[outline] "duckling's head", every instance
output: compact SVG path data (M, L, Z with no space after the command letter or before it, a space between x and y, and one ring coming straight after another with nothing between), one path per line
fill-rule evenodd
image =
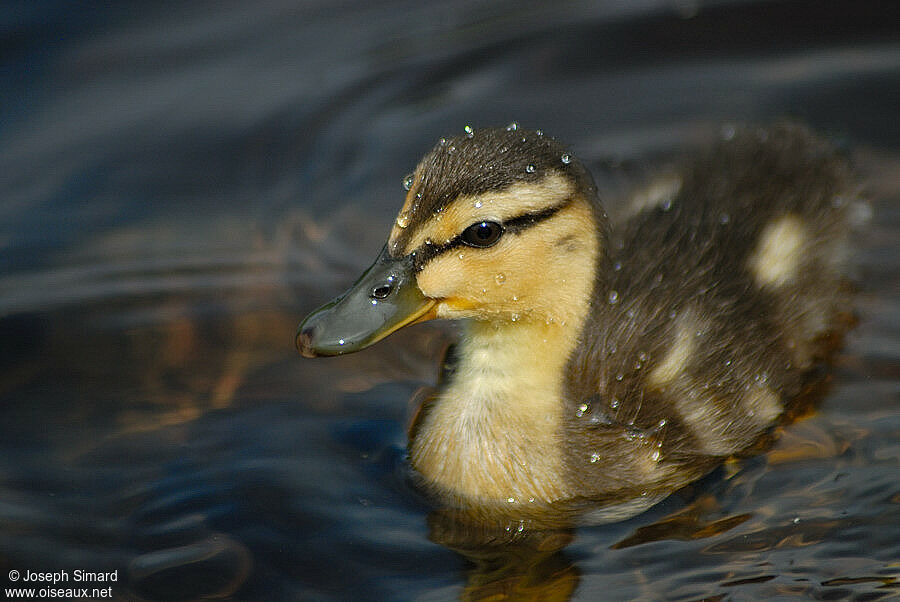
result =
M307 316L297 334L297 347L304 356L337 355L361 350L406 325L435 318L463 318L496 323L535 322L564 324L585 312L605 239L606 217L597 200L595 187L589 173L561 144L543 134L513 127L473 130L467 127L465 134L440 141L405 179L406 199L379 257L345 294Z

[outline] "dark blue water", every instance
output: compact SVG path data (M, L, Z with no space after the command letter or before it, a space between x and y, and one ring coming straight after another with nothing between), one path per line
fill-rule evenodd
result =
M900 310L897 242L900 232L900 10L885 2L351 2L260 2L3 3L0 10L0 581L9 586L9 571L119 571L111 593L118 599L479 599L501 594L530 599L750 599L780 597L871 600L897 596L900 571ZM407 401L418 387L432 383L451 328L435 323L408 329L364 352L336 360L302 361L293 350L294 330L301 316L348 285L379 249L402 199L401 179L438 137L473 127L519 122L565 140L590 166L613 213L630 188L668 160L711 139L728 123L765 123L788 115L834 138L853 159L873 215L856 240L859 326L848 337L816 414L787 428L772 451L720 471L627 522L548 533L480 534L433 510L410 486L404 456Z

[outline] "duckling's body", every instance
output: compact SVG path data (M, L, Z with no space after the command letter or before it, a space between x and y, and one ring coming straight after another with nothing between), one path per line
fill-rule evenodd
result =
M822 337L842 330L838 317L849 306L838 269L845 231L844 214L838 195L846 189L846 168L828 146L797 126L783 126L764 132L741 132L684 169L678 194L648 206L611 230L588 173L556 142L537 133L514 130L482 130L442 142L425 157L409 180L409 194L381 258L356 286L377 311L386 311L385 326L375 334L346 322L353 292L304 321L297 343L307 355L342 353L349 338L328 347L332 329L361 332L349 350L364 346L409 323L437 317L464 321L454 369L441 389L427 402L412 431L409 460L431 488L464 505L512 513L580 498L616 501L653 498L704 474L721 459L751 446L785 412L811 368L823 359Z

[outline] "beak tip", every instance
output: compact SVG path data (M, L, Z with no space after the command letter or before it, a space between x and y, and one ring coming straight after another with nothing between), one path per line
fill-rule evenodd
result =
M313 347L312 338L312 329L304 329L297 333L296 340L295 339L296 348L303 357L312 358L318 356Z

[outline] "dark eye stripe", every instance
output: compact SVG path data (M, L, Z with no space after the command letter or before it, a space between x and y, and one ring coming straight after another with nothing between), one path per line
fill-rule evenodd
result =
M572 197L568 197L560 204L537 211L524 214L503 222L504 234L517 234L553 216L572 202ZM424 244L411 253L414 266L416 272L421 271L429 261L438 256L462 246L466 246L462 239L461 234L441 245L429 244Z

